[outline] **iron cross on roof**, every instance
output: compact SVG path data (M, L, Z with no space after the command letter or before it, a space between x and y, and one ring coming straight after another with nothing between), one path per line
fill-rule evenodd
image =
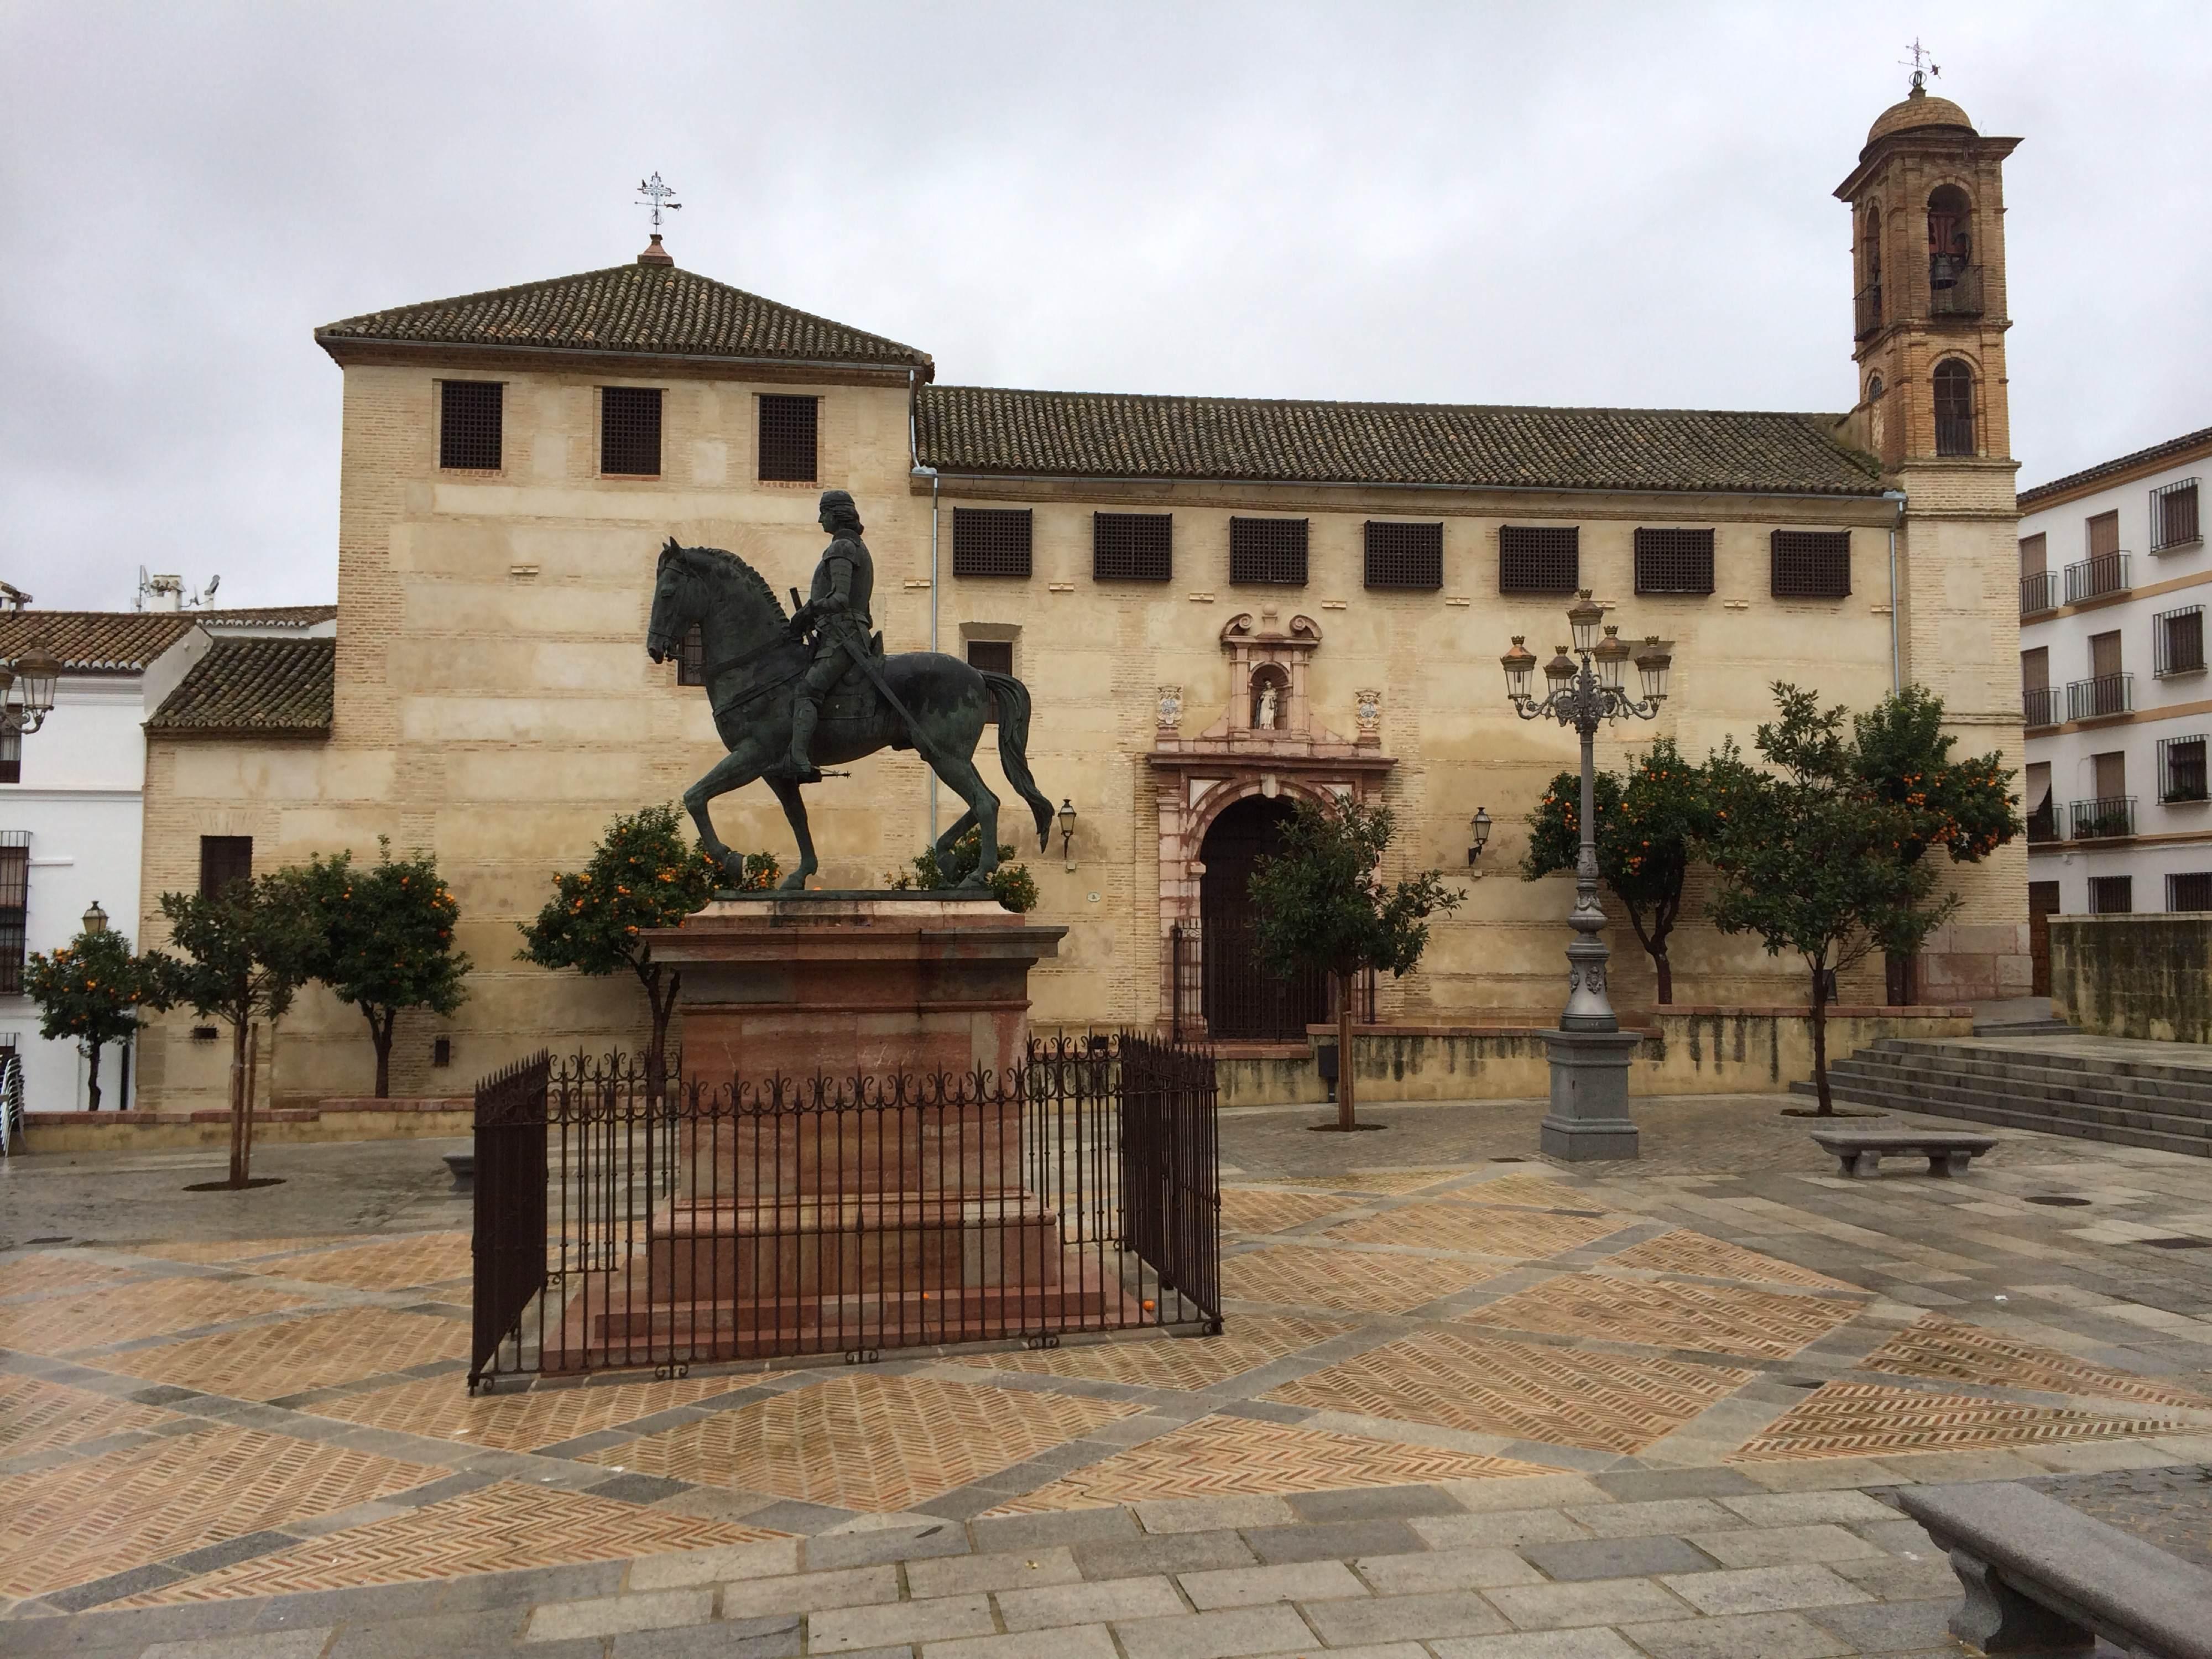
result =
M660 229L664 206L670 210L679 210L683 204L672 199L677 193L673 187L666 185L656 170L647 179L641 180L637 188L641 198L647 198L651 209L651 223L655 233Z
M1908 49L1911 54L1910 60L1899 60L1900 66L1910 66L1913 71L1911 83L1914 88L1923 88L1928 75L1941 76L1941 69L1932 59L1932 53L1916 38Z

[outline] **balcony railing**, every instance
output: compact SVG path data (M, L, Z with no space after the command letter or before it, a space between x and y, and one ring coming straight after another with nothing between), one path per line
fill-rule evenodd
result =
M1882 285L1875 283L1863 289L1855 296L1856 337L1863 339L1879 331L1884 323Z
M2046 571L2021 578L2021 616L2024 618L2057 609L2059 604L2060 584L2057 574Z
M2093 720L2128 714L2132 711L2132 673L2118 673L2069 683L2067 687L2068 719L2074 720Z
M2027 838L2030 845L2056 842L2061 839L2060 827L2064 808L2047 800L2044 806L2027 815L2026 819Z
M2071 803L2071 839L2076 841L2125 837L2135 835L2135 797L2118 796Z
M2060 687L2024 688L2023 697L2025 726L2029 728L2054 726L2060 723L2059 706L2061 693Z
M1930 316L1978 316L1984 311L1983 270L1978 265L1960 264L1941 255L1931 260Z
M2066 602L2070 604L2109 594L2125 592L2130 587L2130 555L2125 550L2094 556L2064 567Z

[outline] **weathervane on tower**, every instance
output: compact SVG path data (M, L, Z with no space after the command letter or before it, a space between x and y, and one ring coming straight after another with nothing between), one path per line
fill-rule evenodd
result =
M1910 60L1899 60L1900 66L1908 66L1912 70L1911 89L1915 92L1923 92L1927 76L1941 76L1941 68L1932 60L1932 55L1916 37L1909 48L1911 55Z
M673 187L665 185L657 170L637 186L640 195L647 200L638 204L650 204L652 228L656 234L660 230L664 206L669 210L679 210L683 204L672 199L677 193Z

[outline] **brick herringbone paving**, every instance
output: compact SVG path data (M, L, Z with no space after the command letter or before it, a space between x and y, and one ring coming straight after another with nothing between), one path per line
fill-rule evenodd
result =
M133 1600L132 1606L327 1590L611 1559L750 1542L786 1535L769 1529L696 1518L592 1496L502 1482L188 1579Z
M442 1376L319 1401L307 1408L318 1416L499 1449L528 1450L574 1438L754 1382L757 1376L700 1376L470 1396L456 1376Z
M265 1401L439 1360L468 1358L470 1328L459 1319L406 1313L377 1308L353 1308L137 1350L108 1359L107 1368L155 1381L244 1399Z
M1138 1404L920 1378L864 1376L826 1381L583 1456L585 1461L702 1484L754 1489L799 1499L870 1511L902 1510L1144 1409Z
M177 1419L175 1413L25 1376L0 1376L0 1459L12 1458L49 1449L81 1443L112 1434L154 1429Z
M1858 1304L1735 1286L1650 1283L1589 1273L1565 1274L1462 1316L1464 1323L1635 1344L1783 1359L1857 1316Z
M1858 1291L1862 1288L1731 1243L1678 1228L1607 1257L1606 1266L1824 1290Z
M1931 1313L1923 1316L1860 1363L1863 1369L1950 1382L2103 1397L2203 1410L2212 1409L2212 1398L2171 1383L2089 1365L2064 1354L1999 1333Z
M1415 1191L1441 1181L1466 1175L1465 1169L1443 1168L1279 1177L1279 1185L1389 1194L1399 1194Z
M354 1235L329 1235L240 1240L183 1240L131 1246L132 1253L199 1265L222 1265L254 1261L270 1255L289 1254L302 1250L345 1245L353 1242Z
M1249 1235L1264 1235L1352 1208L1352 1200L1310 1193L1253 1188L1227 1188L1222 1193L1222 1225L1224 1231Z
M466 1278L473 1271L470 1235L460 1231L399 1236L351 1249L291 1255L246 1263L246 1271L278 1277L374 1291L404 1289Z
M1164 1339L1089 1345L1043 1352L999 1352L964 1358L959 1364L1028 1374L1083 1377L1180 1390L1203 1389L1356 1328L1351 1322L1255 1316L1238 1317L1221 1336L1204 1339Z
M1418 1484L1443 1480L1510 1479L1556 1473L1545 1467L1510 1459L1365 1438L1243 1419L1216 1417L1177 1429L1061 1478L991 1512L999 1515L1045 1512L1167 1499L1274 1494Z
M1544 1259L1577 1248L1619 1230L1632 1218L1616 1215L1601 1218L1452 1202L1411 1204L1328 1229L1324 1237L1354 1243L1395 1244L1463 1251L1518 1259Z
M1259 1303L1334 1308L1355 1311L1407 1311L1492 1277L1495 1270L1471 1263L1281 1244L1224 1260L1221 1271L1224 1293L1230 1298Z
M0 1592L21 1596L65 1587L170 1557L204 1545L326 1513L422 1484L446 1470L250 1429L215 1427L0 1480Z
M1843 1456L1874 1457L1910 1452L1971 1450L2186 1431L2185 1425L2169 1419L2105 1415L2076 1409L2027 1405L1862 1382L1828 1382L1725 1459L1733 1463Z
M232 1282L167 1277L46 1297L0 1307L0 1346L59 1354L312 1305L300 1295Z
M0 1298L11 1298L21 1295L113 1283L128 1276L130 1270L92 1262L68 1252L46 1251L0 1261Z
M1511 1175L1457 1189L1438 1195L1453 1200L1548 1209L1599 1211L1613 1208L1588 1194L1560 1182L1531 1175Z
M1730 1368L1606 1354L1427 1330L1279 1387L1262 1397L1287 1404L1627 1454L1636 1453L1734 1392L1755 1373Z

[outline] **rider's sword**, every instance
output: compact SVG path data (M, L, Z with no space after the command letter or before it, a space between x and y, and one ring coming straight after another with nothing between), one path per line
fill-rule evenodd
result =
M916 751L934 769L942 752L935 743L925 736L917 720L890 688L871 653L850 633L839 633L839 641L892 709L906 724ZM795 611L804 607L795 586L791 590Z

